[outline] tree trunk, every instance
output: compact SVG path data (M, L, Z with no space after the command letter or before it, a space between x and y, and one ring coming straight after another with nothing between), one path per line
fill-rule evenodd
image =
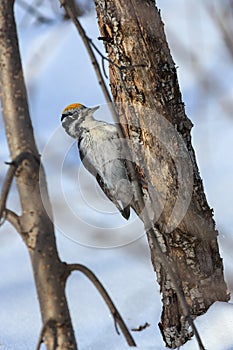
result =
M206 312L210 305L218 300L225 301L229 300L223 275L223 265L219 253L213 212L208 205L196 162L190 134L192 123L186 116L177 79L176 69L169 50L159 12L153 0L95 0L100 30L110 62L110 83L112 94L118 110L122 124L130 140L129 145L139 176L143 176L141 186L147 187L154 206L154 225L159 233L158 238L161 248L176 271L180 287L183 291L193 318ZM163 308L160 328L167 346L173 348L180 346L188 340L191 336L174 287L166 270L157 257L153 242L148 235L152 261L162 293ZM138 215L142 217L137 205L133 205Z
M28 107L26 90L23 76L13 11L14 0L1 0L0 5L0 85L2 109L7 137L12 161L21 154L26 158L21 162L16 172L16 180L23 214L17 218L17 226L30 254L41 311L44 328L45 343L48 349L77 349L76 343L64 290L67 270L64 263L60 261L56 247L53 224L43 206L40 192L43 191L48 203L47 207L50 207L45 176L35 142ZM39 171L41 172L39 183Z

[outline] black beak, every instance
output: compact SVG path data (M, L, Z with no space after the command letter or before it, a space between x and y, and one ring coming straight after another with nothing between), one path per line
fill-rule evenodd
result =
M62 121L66 116L65 114L64 114L62 114L61 119L61 123Z

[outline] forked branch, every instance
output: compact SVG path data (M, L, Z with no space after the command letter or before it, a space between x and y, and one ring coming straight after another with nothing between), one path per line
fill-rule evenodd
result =
M44 324L41 330L38 342L36 348L36 350L39 350L43 342L43 339L47 330L50 329L51 329L53 334L54 344L53 346L54 350L57 348L57 324L56 320L50 319Z
M19 233L20 233L21 229L20 230L19 216L15 213L9 209L6 208L6 204L7 200L13 180L16 172L22 161L26 159L31 160L32 158L35 159L35 157L32 153L26 152L22 152L11 162L6 162L9 166L2 188L0 200L0 226L7 220L14 226ZM39 162L39 161L36 157L36 161Z

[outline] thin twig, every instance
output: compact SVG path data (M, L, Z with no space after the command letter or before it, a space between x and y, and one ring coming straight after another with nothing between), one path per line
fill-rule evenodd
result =
M116 67L118 71L121 82L126 92L127 90L127 94L129 94L129 92L126 85L125 84L123 77L122 70L129 68L133 68L132 67L124 66L120 66L116 64L116 63L105 56L101 53L101 52L93 42L92 39L91 39L87 37L87 40L88 38L90 44L101 57L103 62L105 60L107 61L112 65ZM117 116L117 123L119 123L119 119ZM112 99L111 101L106 101L112 103ZM105 87L106 89L106 84ZM105 70L104 71L105 73Z
M131 178L134 183L138 199L139 209L145 208L141 213L143 212L143 217L142 219L146 228L151 227L147 232L148 236L152 239L156 252L161 263L164 268L167 269L167 272L170 277L178 298L185 317L188 321L196 337L200 350L205 350L205 349L190 313L190 309L183 292L177 282L179 279L176 273L172 268L167 257L163 252L156 236L156 229L150 219L144 203L143 193L138 176L132 162L127 162L127 169ZM73 12L72 11L69 5L70 0L60 0L61 5L63 6L74 23L82 39L89 54L97 75L98 81L106 99L111 105L111 110L114 121L115 121L118 132L120 138L127 139L126 133L119 121L118 115L114 107L109 93L106 86L96 58L91 47L91 44L103 59L103 55L87 36L83 28ZM129 104L131 102L128 90L123 80L121 68L111 61L107 59L113 65L118 68L119 76L126 93ZM124 147L125 154L130 156L131 153L128 145L124 143L123 147ZM135 115L135 112L130 109L130 112Z
M121 72L123 70L133 69L139 67L146 67L146 64L140 64L125 66L120 66L110 59L103 54L102 53L98 48L93 42L91 38L87 37L91 45L95 50L101 57L102 59L107 61L114 66Z
M107 102L112 103L112 100L110 95L105 85L103 77L101 71L100 67L97 61L93 51L90 45L90 41L85 32L75 13L73 13L72 8L73 8L70 4L70 0L60 0L61 6L64 7L64 8L68 15L70 17L78 31L82 39L90 58L95 70L97 77L99 83L103 92Z
M122 317L114 304L111 299L108 293L102 284L92 271L85 266L81 264L68 264L67 267L70 273L73 271L79 271L83 273L94 285L97 289L106 303L113 317L115 323L117 323L121 329L122 332L129 346L136 346L136 344L129 331Z
M124 82L123 77L122 71L128 69L133 69L136 67L145 67L146 65L144 64L128 66L118 66L115 62L111 60L101 53L97 46L93 43L92 39L87 36L85 31L77 17L75 13L73 13L72 8L73 8L70 4L71 0L60 0L61 6L64 8L76 27L81 37L89 55L92 63L94 67L97 77L99 83L107 102L112 104L113 102L107 88L99 65L92 48L92 46L102 59L102 63L105 59L107 61L118 69L119 74L121 82L125 90L128 90ZM114 116L115 113L112 110L114 121L119 124L119 119ZM103 69L105 76L105 70ZM102 65L103 67L103 62Z

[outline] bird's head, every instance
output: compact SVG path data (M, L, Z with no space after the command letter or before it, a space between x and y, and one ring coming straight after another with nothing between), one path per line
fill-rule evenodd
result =
M93 113L100 107L98 106L91 108L85 106L79 103L75 103L68 105L62 112L61 120L62 124L62 125L68 134L72 137L77 138L78 127L86 120L89 118L93 118Z

